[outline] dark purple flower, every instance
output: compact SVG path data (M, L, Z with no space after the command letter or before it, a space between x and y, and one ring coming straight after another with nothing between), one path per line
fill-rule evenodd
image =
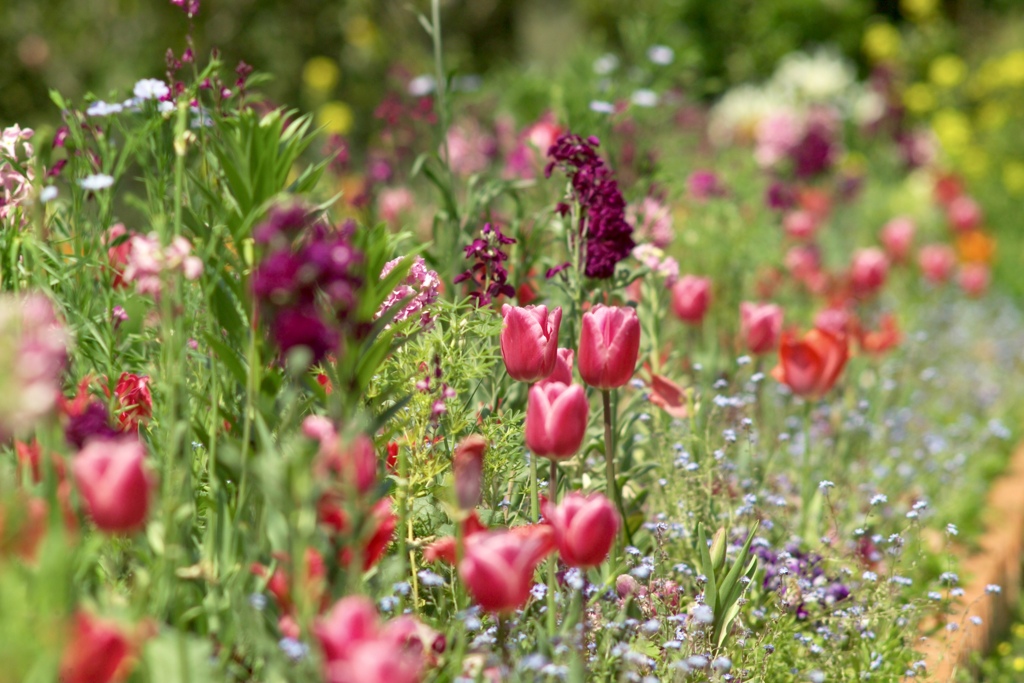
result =
M773 181L766 190L765 202L768 207L775 210L783 211L796 205L797 199L795 191L785 184L779 181Z
M71 416L65 430L65 438L67 442L81 451L87 440L95 438L106 440L116 438L120 435L117 430L111 427L109 414L105 405L98 401L93 400L87 404L80 414Z
M272 335L283 356L296 347L306 347L312 353L312 365L320 362L329 353L336 350L339 342L338 332L325 324L320 318L314 308L284 310L277 314L272 326Z
M507 283L508 270L501 264L508 259L507 253L501 248L506 245L514 244L516 240L504 234L497 224L486 223L481 232L481 237L476 239L464 248L466 260L474 261L468 269L454 278L453 283L473 282L468 295L475 298L478 306L488 305L494 298L501 296L515 296L515 289Z
M281 240L291 240L309 224L309 215L305 208L298 205L287 207L275 207L270 210L266 219L254 229L253 234L254 239L257 244L268 244Z
M815 176L829 169L833 161L834 151L831 132L824 124L810 124L803 138L791 152L795 174L800 178L807 178Z
M601 143L593 135L584 141L579 135L567 134L559 137L549 150L548 155L552 160L544 170L547 178L556 167L560 167L570 179L573 196L580 208L578 232L584 249L585 273L588 277L606 279L614 276L615 264L629 256L635 244L632 238L633 227L625 220L625 202L611 171L594 149ZM565 216L569 207L559 203L559 210Z

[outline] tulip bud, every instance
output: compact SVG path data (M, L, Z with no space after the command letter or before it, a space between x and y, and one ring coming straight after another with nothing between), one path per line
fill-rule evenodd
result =
M897 263L901 263L907 260L916 229L914 222L908 217L897 217L886 223L882 230L880 237L882 243L890 258Z
M819 226L817 219L811 212L803 210L798 210L786 214L783 220L783 227L787 235L798 240L808 240L813 238Z
M954 229L960 232L970 231L980 226L983 218L981 209L975 200L965 195L961 195L952 201L947 208L947 217Z
M705 316L710 300L710 279L691 275L686 275L679 279L672 289L672 307L678 317L684 322L692 324L699 324Z
M543 514L554 531L555 542L562 560L566 565L574 567L593 567L602 563L608 555L619 529L620 519L614 505L604 495L596 494L588 497L575 492L566 495L561 504L556 506L545 500L542 508Z
M884 285L888 272L888 260L884 252L880 249L872 247L858 250L854 253L850 271L851 284L855 293L862 295L869 295L875 293Z
M471 510L480 504L482 497L481 492L484 455L487 447L486 439L478 434L473 434L464 438L456 447L453 457L453 466L456 494L459 507L463 510Z
M129 533L143 526L147 518L152 480L144 465L145 449L141 443L133 439L123 439L116 441L90 441L74 459L72 465L72 472L87 512L99 529L109 533Z
M84 612L79 612L75 619L75 625L69 642L64 651L60 668L60 680L64 683L109 683L122 678L132 649L128 638L114 624L95 618Z
M635 310L628 307L610 307L598 304L583 315L577 362L580 374L586 384L602 390L606 390L623 386L632 378L638 357L640 340L640 324Z
M923 247L919 254L919 264L925 278L930 282L938 284L947 281L951 276L956 263L956 255L952 248L943 244L931 244Z
M545 382L531 387L528 397L527 413L525 423L525 437L526 445L534 455L554 459L569 458L576 454L585 439L589 407L584 390L580 385L566 385L559 382Z
M523 606L529 598L536 566L555 547L550 527L530 527L531 533L499 532L479 533L466 540L465 555L459 565L459 573L475 602L486 612L509 613Z
M726 550L726 533L724 527L718 529L713 537L710 551L710 555L714 572L717 576L725 564Z
M975 264L970 263L962 265L958 275L958 283L963 291L969 296L976 298L982 296L988 288L990 281L990 272L988 267L983 264Z
M778 342L783 320L783 311L778 305L743 302L740 306L740 326L742 338L747 349L753 354L762 354L774 349Z
M640 588L639 582L632 576L628 574L620 574L616 579L616 592L620 598L625 598L633 596L639 592Z
M558 334L562 313L560 306L549 312L546 306L537 306L515 307L506 304L501 307L504 322L500 338L501 352L509 375L515 380L527 382L535 382L550 375L554 369L557 355Z

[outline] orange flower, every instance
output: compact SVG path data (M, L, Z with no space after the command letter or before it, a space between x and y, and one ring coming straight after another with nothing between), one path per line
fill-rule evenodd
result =
M978 230L973 230L959 234L956 238L956 249L962 261L970 263L988 264L992 262L995 249L995 239Z
M814 328L799 338L791 331L783 331L779 351L779 364L772 370L772 376L780 382L785 384L796 394L808 397L820 397L829 391L836 382L844 367L848 358L848 343L845 335Z
M868 330L858 329L858 340L860 347L864 352L872 354L880 354L896 346L900 343L902 336L895 319L891 314L886 314L881 318L879 330Z

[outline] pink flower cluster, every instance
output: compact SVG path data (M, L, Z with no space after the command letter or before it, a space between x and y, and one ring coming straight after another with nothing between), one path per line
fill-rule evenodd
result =
M66 361L67 333L57 318L49 300L42 295L34 294L24 298L0 297L0 440L25 431L54 409L60 390L60 377Z
M428 268L423 258L417 255L414 260L407 276L384 301L374 317L378 318L402 300L407 299L404 308L394 317L394 322L401 322L420 312L421 324L425 326L432 322L432 316L427 308L438 299L440 279L436 272ZM385 278L402 259L398 258L385 264L380 277Z
M16 124L3 130L0 136L0 221L6 221L14 214L15 210L30 198L34 173L29 161L35 152L29 141L35 133L32 129L23 129ZM23 168L17 168L14 164Z
M665 248L671 243L674 237L673 219L670 208L665 204L655 198L649 196L644 198L641 202L629 205L626 212L626 221L635 226L636 234L640 239L652 242L656 247Z
M134 282L139 293L159 296L161 288L161 275L162 271L181 270L187 280L196 280L202 272L203 266L201 258L190 255L192 246L188 240L182 237L175 237L166 249L161 247L159 238L156 233L151 233L147 236L133 235L129 241L130 247L127 258L127 264L122 276L123 282Z

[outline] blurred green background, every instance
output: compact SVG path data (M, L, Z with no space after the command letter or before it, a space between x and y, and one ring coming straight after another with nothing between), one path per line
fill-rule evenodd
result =
M514 65L548 67L558 65L582 49L619 51L642 42L672 46L681 63L698 75L691 83L701 96L712 96L732 83L768 74L779 57L792 50L833 42L857 58L865 19L876 14L898 21L907 4L892 0L446 0L441 3L447 65L460 74L480 74ZM361 122L379 101L384 81L430 70L428 37L417 23L416 12L430 13L430 0L202 0L201 9L190 25L199 56L217 47L231 66L241 59L275 78L264 90L275 102L309 108L334 100L344 105L346 114ZM168 0L5 0L0 7L0 124L36 125L54 120L47 89L55 88L76 101L90 93L100 98L125 93L138 78L164 76L166 50L182 53L191 21ZM968 17L974 11L1018 4L1017 0L964 0L943 3L947 17Z

